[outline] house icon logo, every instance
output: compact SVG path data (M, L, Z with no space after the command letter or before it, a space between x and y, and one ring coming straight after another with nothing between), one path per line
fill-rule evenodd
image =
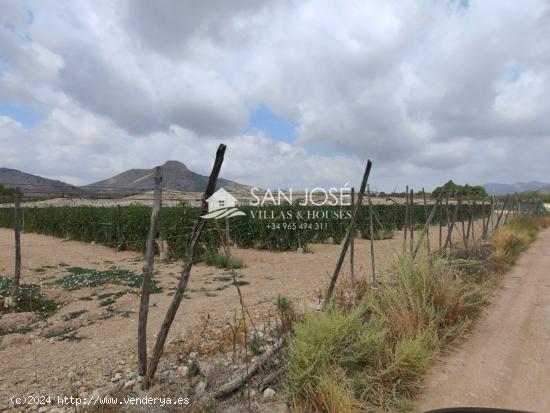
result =
M201 216L204 219L212 219L229 218L237 216L243 216L247 215L236 207L237 199L223 188L220 188L205 201L208 203L208 214Z

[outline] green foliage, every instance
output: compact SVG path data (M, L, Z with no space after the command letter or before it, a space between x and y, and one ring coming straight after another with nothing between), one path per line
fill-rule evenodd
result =
M463 185L456 184L451 180L450 180L442 186L436 188L432 193L432 198L439 198L443 193L443 196L450 195L448 196L452 198L463 197L467 197L480 198L488 195L484 187L480 186L471 186L467 184Z
M306 207L291 204L258 208L249 206L239 207L248 215L229 219L230 241L242 248L253 248L283 251L295 251L300 247L304 248L310 243L322 243L330 239L339 244L344 238L349 226L351 214L351 206ZM23 208L23 231L38 233L87 242L91 241L121 250L144 251L150 216L150 207L133 205L126 207L94 207L90 206L68 207ZM159 232L167 243L171 258L185 258L192 229L198 214L198 208L185 206L163 208ZM388 238L392 231L402 229L405 223L405 205L400 204L386 205L373 205L375 239ZM213 220L207 220L200 238L196 256L204 259L217 252L221 244ZM357 230L364 239L369 237L369 215L368 206L364 205L358 211ZM424 204L416 203L413 208L408 209L414 226L422 226L427 218ZM0 227L13 228L14 218L13 208L1 208L0 213ZM462 208L458 216L459 220L469 218L469 208ZM481 205L476 205L472 208L474 216L479 217L483 211ZM446 224L446 214L441 214L442 223ZM436 224L440 217L438 213L432 222ZM265 219L257 218L261 211Z
M3 203L13 203L15 200L15 196L16 192L14 188L9 188L5 187L2 185L0 185L0 204Z
M11 334L25 334L29 332L33 331L33 328L29 326L24 326L24 327L4 328L0 328L0 336Z
M19 292L17 302L15 306L9 308L1 307L0 312L34 312L43 318L46 318L58 310L62 305L44 296L41 292L41 286L38 284L26 284L24 283L19 285ZM0 297L9 297L11 294L12 279L7 277L0 276Z
M122 250L145 251L146 241L150 217L150 207L138 205L132 205L125 207L98 207L88 206L68 207L22 208L23 231L37 233L87 242L94 242ZM163 208L161 225L159 231L167 243L171 254L175 257L185 257L190 235L198 213L198 208L183 206ZM219 246L219 239L212 222L207 222L205 229L199 240L199 255L204 255L209 251L216 250ZM14 208L2 208L0 212L0 227L14 228Z
M87 287L98 287L107 284L123 285L129 287L136 288L140 288L142 283L142 277L136 275L133 271L120 269L112 269L103 271L92 269L86 269L79 267L71 267L66 270L70 273L55 282L62 285L66 290L75 290ZM150 293L157 293L161 291L155 280L151 280L150 285Z
M390 229L382 228L376 228L373 232L374 236L373 240L379 240L392 239L394 235L394 231ZM363 231L362 233L362 237L366 239L371 239L370 230L371 229Z
M253 330L252 333L251 341L250 342L250 346L252 354L257 355L261 354L261 339L260 334L257 330Z
M211 252L207 255L206 259L206 263L209 265L214 266L218 268L235 269L239 269L244 267L244 261L240 258L232 256L228 256L225 254L220 253L216 251L217 252Z

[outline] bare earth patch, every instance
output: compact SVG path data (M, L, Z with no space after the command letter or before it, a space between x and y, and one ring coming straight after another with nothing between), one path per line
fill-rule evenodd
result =
M0 406L7 406L11 395L34 394L69 395L75 392L84 396L108 387L115 380L129 380L136 371L136 336L139 301L138 288L109 283L103 285L67 290L58 281L72 273L74 267L104 271L116 269L133 271L136 275L141 276L143 261L141 253L114 250L106 247L25 232L22 236L23 269L21 279L23 283L40 283L45 296L63 304L60 309L47 319L33 320L32 330L23 334L9 334L0 336ZM233 254L243 259L246 267L237 271L245 301L259 326L275 314L274 302L279 294L291 297L296 309L315 308L326 288L341 248L338 244L317 244L308 246L312 253L258 251L251 249L233 249ZM193 269L187 292L173 325L169 339L172 344L182 337L189 337L195 330L198 336L206 318L210 332L221 334L236 313L240 314L239 298L226 270L199 263ZM179 277L181 262L163 262L157 258L155 265L155 280L162 289L161 293L151 295L148 330L149 346L153 346L153 341L169 304ZM378 270L382 271L389 266L402 247L402 232L397 232L394 239L375 241L375 254ZM14 263L13 231L0 228L0 275L11 277ZM370 248L368 240L355 239L355 269L357 277L370 277ZM345 279L350 272L347 259L340 277ZM438 230L434 227L431 231L432 245L436 245ZM453 239L458 243L462 236L455 232ZM9 322L9 316L3 315L0 322Z

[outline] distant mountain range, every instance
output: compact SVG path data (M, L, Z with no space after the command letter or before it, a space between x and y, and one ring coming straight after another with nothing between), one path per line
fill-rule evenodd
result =
M20 186L24 194L32 196L61 195L69 195L92 196L99 193L123 195L128 195L154 189L154 182L155 168L149 169L132 169L121 173L110 178L81 187L74 186L63 182L34 175L13 169L0 168L0 185L7 187ZM182 163L178 161L168 161L162 165L163 189L187 192L201 192L205 190L208 181L208 177L196 173L190 170ZM219 177L217 187L223 187L229 191L238 192L248 192L250 187Z
M532 181L525 183L506 184L498 183L488 183L483 185L489 195L503 195L516 193L535 192L539 192L545 194L550 194L550 184L538 181Z
M84 191L81 188L68 184L64 182L26 173L18 170L6 168L0 168L0 185L7 187L14 187L19 186L25 195L38 197L48 195L59 195L68 194L73 195L80 194Z

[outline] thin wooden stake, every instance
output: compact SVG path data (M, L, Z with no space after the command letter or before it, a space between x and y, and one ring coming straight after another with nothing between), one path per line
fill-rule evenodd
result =
M429 234L429 225L428 227L424 229L426 230L427 248L428 256L431 262L431 248ZM424 188L422 188L424 204L424 205L425 218L427 222L429 217L428 213L427 202L426 193ZM436 207L437 205L437 201L435 205ZM435 215L435 210L434 213Z
M472 241L472 245L475 245L475 225L474 218L476 207L476 201L474 200L472 205L470 209L470 221L469 225L471 226L471 233Z
M485 195L483 195L482 202L482 232L481 239L483 240L485 239L486 229L486 217L485 204Z
M150 287L150 283L153 276L154 268L155 242L158 227L161 208L162 190L162 177L161 166L155 167L155 179L154 200L151 213L148 235L146 243L146 248L141 295L138 322L138 363L139 375L144 376L147 370L147 322L149 306Z
M451 230L451 216L449 210L449 192L447 189L446 194L446 211L447 231L447 237ZM446 242L445 244L445 249L446 247ZM451 242L452 245L452 239L450 242Z
M405 254L406 250L406 246L408 233L409 215L409 192L408 185L406 186L405 201L405 206L406 204L405 211L405 219L403 228L404 230L403 250L403 254Z
M367 194L369 210L369 217L370 245L372 276L372 284L376 286L377 282L375 265L374 246L374 236L373 213L373 208L370 193L370 188L367 184Z
M440 206L439 210L438 208L439 227L439 231L438 246L438 250L441 251L442 247L442 237L443 217L441 205Z
M468 224L465 236L465 247L466 251L468 249L470 234L472 221L471 220L471 200L472 199L468 198L467 205L470 213L468 216ZM463 222L464 220L464 215L463 217Z
M509 194L508 193L502 206L502 207L501 211L498 217L497 221L495 225L494 230L498 229L500 223L506 207L508 202L509 196Z
M409 214L410 228L410 252L411 256L413 255L414 241L414 194L412 188L410 191L410 210Z
M490 201L489 214L487 218L486 227L484 236L484 240L487 240L488 238L489 233L489 229L493 230L493 225L494 221L493 217L494 207L494 196L490 196Z
M216 154L214 165L205 191L202 198L201 207L191 235L187 252L187 256L183 267L178 285L172 300L159 331L153 352L142 387L145 389L149 388L159 363L170 328L183 298L189 279L194 257L198 244L199 238L205 225L205 221L201 216L206 214L208 210L207 199L213 194L217 184L219 174L223 161L226 148L225 144L220 144Z
M323 307L324 309L328 305L338 278L346 253L349 246L351 237L355 230L358 212L361 205L370 173L372 162L368 160L366 167L355 207L353 211L349 229L348 229L340 255L334 272L332 277L324 300Z
M417 254L422 242L424 238L428 233L429 229L429 226L435 215L440 200L437 200L432 209L427 219L425 224L424 229L418 242L413 254L412 255L413 259L415 258Z
M354 232L350 241L350 278L352 283L354 283L355 279L354 266L354 244L355 234ZM351 210L354 211L355 195L354 187L352 187L351 190Z
M15 187L15 201L14 205L15 209L15 221L14 225L15 239L15 266L14 277L12 282L11 291L11 306L17 306L17 302L18 298L20 281L21 271L21 242L20 238L21 228L21 208L20 204L21 200L21 191L20 187Z
M462 202L463 201L459 198L456 205L454 215L452 221L450 222L449 231L444 245L444 249L451 245L452 233L453 230L458 217L458 212L460 208Z

